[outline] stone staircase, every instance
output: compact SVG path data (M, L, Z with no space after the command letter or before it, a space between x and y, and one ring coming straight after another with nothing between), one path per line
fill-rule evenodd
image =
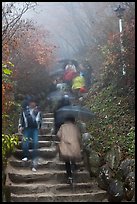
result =
M51 136L50 131L53 126L54 120L52 113L47 113L43 115L43 123L42 132L39 136L38 161L38 165L36 173L31 171L31 160L25 162L21 160L22 157L21 142L20 140L19 145L16 150L13 154L8 161L7 172L6 185L10 192L10 198L11 202L77 202L75 201L84 202L106 202L106 192L98 188L97 183L95 179L90 177L89 173L86 169L83 162L78 162L78 169L74 175L74 185L73 189L69 184L66 183L67 178L66 177L65 167L64 163L59 160L59 158L56 146L57 142L57 138L55 135ZM30 153L32 151L30 145Z

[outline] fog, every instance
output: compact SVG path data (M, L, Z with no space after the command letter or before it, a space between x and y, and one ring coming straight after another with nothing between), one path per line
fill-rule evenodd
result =
M110 18L109 32L118 32L118 25L117 20L113 11L114 6L119 4L117 2L38 2L35 10L29 10L23 17L31 19L39 25L45 28L50 32L50 36L49 41L52 41L57 47L57 58L73 58L77 56L80 51L85 49L91 46L97 42L97 38L101 38L101 35L105 35L105 25L102 25L102 23L106 18ZM112 17L116 21L111 22ZM102 32L104 28L104 33Z

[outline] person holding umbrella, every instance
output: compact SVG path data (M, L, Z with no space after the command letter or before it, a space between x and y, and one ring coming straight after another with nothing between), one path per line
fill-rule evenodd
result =
M56 88L57 84L57 80L55 78L51 83L49 87L49 92L52 92L57 90L57 86Z
M61 108L60 107L57 111L57 115L60 117L65 118L69 116L71 113L71 117L72 116L78 120L85 121L85 122L90 120L95 117L96 117L96 114L91 111L90 109L83 106L77 105L68 105L66 106L65 106Z
M62 100L58 101L57 107L55 108L54 113L54 125L55 133L56 135L60 127L64 122L64 117L63 117L57 113L58 109L59 109L66 106L71 105L71 103L70 99L68 95L64 95L61 99Z
M73 184L73 171L75 170L76 166L76 164L74 164L78 161L81 161L82 157L81 152L81 138L80 131L76 125L75 123L75 119L74 117L70 115L71 116L66 117L64 122L59 129L59 130L57 133L57 135L60 141L58 145L59 155L61 161L62 159L65 163L65 165L67 176L68 182L69 184Z

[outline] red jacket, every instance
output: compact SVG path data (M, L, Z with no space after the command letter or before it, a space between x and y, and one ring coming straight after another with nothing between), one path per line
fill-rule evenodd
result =
M70 81L76 76L76 72L73 70L66 70L64 76L64 80L66 81Z

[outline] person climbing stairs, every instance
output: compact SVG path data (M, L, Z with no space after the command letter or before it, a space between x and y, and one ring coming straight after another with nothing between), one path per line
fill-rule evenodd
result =
M39 142L37 162L37 172L31 172L31 160L25 161L21 160L22 156L21 143L21 135L19 135L20 140L18 146L12 156L8 159L8 163L6 171L6 186L9 190L10 194L10 201L13 202L77 202L101 202L106 201L106 191L102 190L98 187L97 182L95 178L91 178L89 173L85 166L84 161L77 163L78 169L75 174L74 188L71 188L70 184L67 184L66 176L65 167L64 163L59 160L58 152L56 147L58 142L57 135L51 135L51 130L53 127L54 122L53 113L44 113L43 116L43 121L42 132L39 136ZM30 149L30 154L32 151Z

